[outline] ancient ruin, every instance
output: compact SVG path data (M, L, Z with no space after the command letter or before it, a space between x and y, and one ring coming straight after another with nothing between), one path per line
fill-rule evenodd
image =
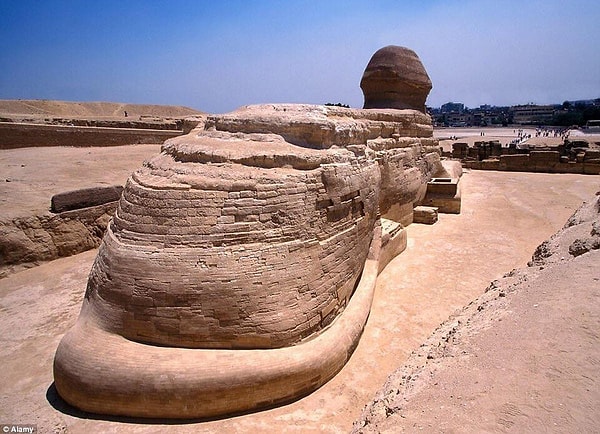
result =
M394 94L388 106L376 95L377 110L292 104L245 106L229 114L209 116L188 134L165 141L161 152L130 176L91 270L83 306L77 323L64 337L55 353L54 380L60 396L75 407L95 413L144 417L203 418L254 410L293 400L319 387L341 369L356 346L369 313L377 273L406 246L405 226L413 222L414 208L431 196L431 179L447 180L437 192L459 208L458 165L443 168L430 117L421 110L431 85L415 86L410 74L377 81L381 95ZM419 71L419 78L428 77L415 54L405 66L405 56L391 56L396 70ZM387 47L374 54L360 85L367 90L378 53L413 53L401 47Z
M504 148L498 140L488 141L476 141L472 147L463 142L456 142L452 144L451 157L461 161L464 167L481 170L523 171L534 172L587 174L596 175L600 174L600 150L596 145L592 146L586 141L565 139L562 145L554 146L547 146L530 149L526 147L520 148L514 143Z

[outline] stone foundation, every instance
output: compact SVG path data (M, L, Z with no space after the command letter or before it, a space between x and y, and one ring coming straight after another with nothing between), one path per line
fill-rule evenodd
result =
M459 178L435 178L427 183L427 192L425 198L422 203L423 205L437 208L439 212L445 213L458 214L460 213L461 205L461 198L459 186Z

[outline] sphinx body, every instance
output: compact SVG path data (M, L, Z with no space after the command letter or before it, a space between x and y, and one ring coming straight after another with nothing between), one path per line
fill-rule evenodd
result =
M369 313L376 277L387 261L404 248L406 239L402 226L411 222L414 206L423 200L428 180L444 173L429 116L414 109L362 110L323 106L282 104L247 106L228 114L210 116L189 134L166 141L160 154L148 161L129 178L91 271L80 317L58 346L54 366L55 385L61 397L79 409L102 414L171 418L205 418L252 410L294 400L319 387L343 367L357 343Z

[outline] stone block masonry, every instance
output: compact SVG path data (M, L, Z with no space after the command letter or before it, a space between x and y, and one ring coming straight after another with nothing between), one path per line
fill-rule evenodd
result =
M514 147L502 148L496 140L491 142L475 142L475 146L470 149L466 143L457 142L453 144L452 157L461 160L466 168L485 170L518 171L529 172L591 174L600 174L600 150L587 148L588 144L584 141L585 147L578 147L573 143L566 142L562 145L545 150L528 150L518 149Z
M423 205L436 208L439 212L446 213L459 214L461 207L461 196L459 186L459 178L435 178L427 183L427 190L426 195L422 203Z
M226 351L303 350L306 339L316 339L340 322L362 286L370 288L377 272L406 246L406 234L400 221L412 219L413 207L425 198L426 184L434 175L444 174L428 117L414 110L376 111L296 105L247 107L228 115L208 117L208 121L187 135L171 139L163 145L161 154L148 161L129 178L91 271L79 325L74 328L57 352L55 367L56 388L67 401L88 411L161 417L200 417L262 406L254 395L242 399L235 374L223 379L214 398L236 395L237 404L224 403L201 409L189 406L189 399L202 391L195 389L184 401L159 409L142 397L144 388L134 391L119 381L118 395L130 397L117 409L113 400L91 398L77 378L91 376L90 394L109 397L112 392L106 389L108 371L72 372L74 358L85 357L84 366L97 366L99 356L80 352L78 342L89 334L112 343L117 358L122 351L164 351L176 354L196 350L198 358L216 357L210 366L245 370L247 382L259 381L252 356L235 368L220 357L233 357ZM309 388L316 387L340 369L355 342L343 341L333 355L336 362L326 367L314 358L311 379L298 377L297 389L272 378L258 392L272 394L269 402L281 402ZM204 386L216 373L194 373L181 365L183 379ZM181 393L177 390L149 384L162 390L157 398L163 403ZM380 214L397 217L386 221L383 240L373 238L380 229ZM378 258L370 270L368 255ZM142 376L139 365L132 377ZM119 361L101 351L108 360Z
M571 160L561 157L558 151L533 151L529 154L502 155L497 159L491 159L480 161L466 161L462 164L467 168L486 170L519 171L528 172L555 173L567 173L596 175L600 174L600 160L590 158L586 158L587 152L581 153L581 157L577 160ZM593 154L593 151L587 151Z

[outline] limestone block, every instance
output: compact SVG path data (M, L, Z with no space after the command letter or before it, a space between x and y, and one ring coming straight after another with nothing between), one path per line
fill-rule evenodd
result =
M500 160L493 158L489 159L486 159L480 162L479 161L480 167L481 169L488 170L500 170L501 168Z
M462 159L467 157L469 148L467 143L461 142L456 142L452 144L452 158Z
M592 162L592 160L600 160L600 150L598 149L589 149L585 151L584 160L584 162Z
M524 154L517 154L513 155L502 155L500 158L500 164L503 169L509 171L525 171L529 166L529 156Z
M415 223L429 224L430 225L436 223L438 219L438 208L434 207L418 206L413 209L414 215L413 219Z
M54 195L51 199L51 210L56 213L100 205L119 200L123 189L120 185L105 187L99 186L65 192Z
M407 245L407 233L405 228L402 224L395 221L382 218L381 223L382 236L381 239L381 249L379 259L378 273L380 272L386 267L389 262L405 250Z
M560 153L556 151L531 151L529 155L529 164L531 168L535 171L540 172L551 172L555 171L556 166L560 163Z
M433 194L437 194L447 196L453 196L457 193L458 185L458 179L446 178L433 178L427 185L428 193Z
M461 207L461 197L458 178L435 178L427 183L427 193L424 200L422 201L422 205L437 208L439 212L446 213L459 214Z
M600 160L591 160L589 161L585 161L583 164L583 173L595 175L600 174Z
M435 178L461 178L463 171L462 162L454 160L448 160L446 159L441 161L443 170L434 174Z

